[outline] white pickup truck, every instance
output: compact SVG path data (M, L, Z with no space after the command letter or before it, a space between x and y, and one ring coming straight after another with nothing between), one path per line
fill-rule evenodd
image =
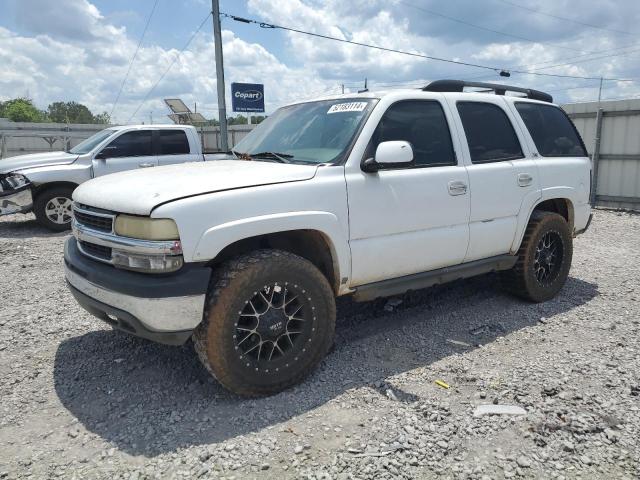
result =
M33 210L39 223L54 232L70 229L72 216L72 192L78 185L93 178L121 171L203 160L201 142L194 127L178 125L138 125L107 128L97 133L66 152L62 151L17 156L0 161L0 215L24 212Z
M506 289L534 303L553 298L565 284L572 261L572 237L588 229L591 164L581 138L564 112L544 92L508 86L439 80L422 89L341 95L282 107L240 142L228 160L127 172L88 181L74 192L74 234L65 245L65 270L69 288L83 307L114 327L161 343L182 344L191 337L203 365L227 388L244 396L275 393L302 380L320 361L333 343L336 295L353 295L356 300L367 300L498 270ZM497 95L464 91L475 87L494 90Z

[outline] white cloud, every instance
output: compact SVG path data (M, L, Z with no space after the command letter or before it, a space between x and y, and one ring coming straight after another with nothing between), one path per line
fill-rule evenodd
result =
M58 38L78 42L97 41L110 42L113 36L120 36L124 34L124 29L105 23L104 18L96 7L86 0L57 0L53 3L49 0L23 0L16 3L16 22L27 30L37 34L47 34Z
M92 25L90 36L87 31L69 30L55 25L47 29L37 20L29 26L34 31L43 30L32 37L20 36L0 26L0 62L3 66L3 74L0 78L0 100L29 94L41 109L56 100L73 100L86 104L93 112L110 111L136 45L127 35L125 30L106 24L99 11L84 0L64 0L76 7L73 11L82 16L82 20ZM156 122L168 112L162 101L165 97L180 97L191 106L197 101L200 109L207 117L217 116L217 100L213 40L209 34L200 33L196 36L188 49L181 54L175 49L164 49L156 45L143 46L139 51L114 115L117 122L126 122L141 103L146 94L174 61L173 66L139 110L133 121L144 121L152 111ZM247 42L235 36L233 32L226 30L222 32L225 57L225 71L227 80L265 83L267 110L271 111L278 106L329 88L329 82L314 77L304 68L289 68L259 44ZM231 99L227 99L229 112Z

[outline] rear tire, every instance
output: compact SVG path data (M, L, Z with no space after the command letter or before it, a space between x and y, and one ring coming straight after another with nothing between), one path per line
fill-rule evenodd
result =
M573 251L572 238L569 226L565 219L560 215L555 213L542 211L534 211L527 227L519 250L517 264L510 270L501 273L503 286L512 293L520 297L533 302L542 302L555 297L565 283L570 269Z
M223 386L235 393L246 396L261 396L277 393L299 382L315 368L331 347L335 328L335 298L327 279L312 263L299 256L279 250L259 250L228 261L215 272L208 291L203 320L193 335L195 349L202 363Z
M52 231L59 232L65 231L71 229L72 213L72 195L74 188L62 186L48 188L38 194L34 201L33 211L39 224Z

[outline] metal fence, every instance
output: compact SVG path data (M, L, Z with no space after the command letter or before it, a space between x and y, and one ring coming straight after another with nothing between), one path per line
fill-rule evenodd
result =
M592 200L597 205L605 207L640 210L640 99L629 99L627 100L594 102L570 104L562 106L575 124L583 139L592 159L593 170Z
M84 124L34 123L12 122L0 120L0 159L24 154L66 150L74 146L95 133L107 127L106 125ZM219 127L198 127L197 129L205 152L215 152L220 150L220 134ZM230 148L234 146L256 126L254 125L233 125L229 127L228 139Z

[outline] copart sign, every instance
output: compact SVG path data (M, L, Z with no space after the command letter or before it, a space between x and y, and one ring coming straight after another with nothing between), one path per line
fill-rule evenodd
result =
M264 112L264 88L263 84L233 83L231 84L232 106L232 110L235 112Z

